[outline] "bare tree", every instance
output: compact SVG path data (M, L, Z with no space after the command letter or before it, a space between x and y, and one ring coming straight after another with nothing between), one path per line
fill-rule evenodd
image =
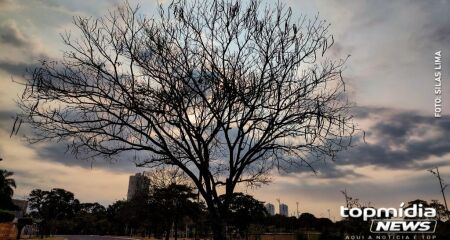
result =
M143 174L148 178L150 182L150 186L151 190L157 188L166 188L172 185L185 185L190 187L194 187L196 186L191 186L191 182L184 172L179 169L180 168L175 167L165 168L161 167L159 168L154 168L150 171L145 171Z
M270 171L275 168L287 170L295 166L308 166L312 160L333 159L337 152L349 146L351 137L355 129L349 109L341 73L345 60L328 58L328 52L334 41L328 31L329 25L318 17L293 19L291 10L281 4L262 6L259 0L242 3L236 0L214 0L208 1L175 1L166 8L160 7L158 18L148 19L138 13L138 9L127 4L99 19L75 18L74 22L82 37L74 38L68 33L61 35L69 49L60 61L42 61L42 66L34 70L26 85L20 104L24 112L22 117L36 129L36 137L31 141L54 140L70 141L74 154L85 157L103 156L109 158L120 156L127 152L134 152L138 158L138 165L144 167L175 166L185 173L199 190L210 212L215 239L224 239L224 215L237 184L258 185L270 181ZM218 196L225 193L224 202Z
M445 191L448 186L449 185L445 183L441 177L438 166L433 169L432 169L427 170L431 173L438 179L441 193L443 198L444 206L449 218L450 218L450 213L448 209L446 198Z
M341 192L344 196L346 204L346 206L348 209L353 208L368 208L372 206L372 203L370 202L361 202L359 198L357 198L353 197L348 194L347 189L345 189L342 191Z

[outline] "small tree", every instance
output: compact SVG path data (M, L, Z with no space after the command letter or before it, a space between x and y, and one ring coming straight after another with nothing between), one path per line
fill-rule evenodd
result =
M70 219L74 217L76 213L80 206L79 200L75 198L73 193L62 189L55 188L49 191L38 189L32 190L28 198L30 211L30 215L39 222L40 228L40 234L43 238L44 235L50 235L55 229L56 224L63 219Z
M177 239L178 235L178 229L180 221L185 217L189 217L193 218L200 215L202 208L202 204L195 202L196 195L191 188L185 185L172 184L162 188L156 188L153 193L151 197L151 206L155 209L154 214L156 213L162 216L161 221L165 223L165 239L168 240L170 236L172 227L173 227L175 239Z
M268 215L263 203L259 201L252 196L241 193L234 193L231 201L229 205L229 212L227 213L228 223L233 225L239 230L239 234L247 239L248 239L248 231L251 224L261 223L261 221Z
M435 209L437 214L436 217L436 219L440 221L444 221L448 220L449 213L446 209L446 207L437 200L431 200L431 202L429 205L429 207L431 207Z
M354 127L344 92L344 84L341 73L344 61L327 58L327 52L333 44L333 38L328 32L329 25L317 18L293 20L291 9L279 4L262 7L260 1L214 0L208 2L192 1L175 1L166 8L160 7L158 19L148 19L139 15L138 10L127 5L100 19L74 18L82 37L75 39L68 33L63 35L64 42L69 48L60 61L42 61L42 66L34 70L27 82L20 103L25 121L33 125L37 137L30 140L69 140L76 156L92 157L99 156L110 158L132 151L138 167L171 166L178 168L188 176L206 202L212 220L215 239L223 239L227 209L237 185L241 183L256 185L269 182L272 168L289 169L293 166L308 166L312 160L334 158L337 152L348 146ZM224 201L219 196L219 191L225 192Z

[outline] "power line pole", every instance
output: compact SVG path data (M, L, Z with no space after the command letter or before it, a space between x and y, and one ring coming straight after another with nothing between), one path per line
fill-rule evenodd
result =
M440 173L438 167L434 168L436 169L429 169L428 171L432 173L432 174L438 178L440 186L440 189L443 197L444 203L447 213L448 215L449 213L447 203L445 195L445 189L447 188L448 184L445 184L442 179L440 175ZM450 216L449 217L450 219Z
M297 206L296 210L297 218L299 217L299 202L296 202L296 208Z

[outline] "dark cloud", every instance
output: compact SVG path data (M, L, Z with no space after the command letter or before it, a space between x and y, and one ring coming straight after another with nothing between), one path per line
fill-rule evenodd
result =
M343 178L354 178L363 177L363 175L357 172L356 168L365 166L380 167L385 169L402 170L425 170L439 166L441 167L450 165L450 159L446 158L450 153L450 118L446 116L440 119L426 116L413 112L397 111L393 109L385 108L358 107L354 109L355 121L368 120L372 122L373 126L356 135L353 140L354 146L345 151L340 152L334 162L326 161L318 161L311 158L309 161L311 165L317 172L317 177L322 178L336 179ZM290 168L287 174L312 172L311 168L305 167L294 167ZM434 160L430 161L433 156Z
M388 184L381 184L370 179L360 179L357 181L342 181L338 179L331 181L321 181L317 183L311 183L303 178L298 178L297 181L285 182L282 184L275 184L268 187L274 193L285 197L290 196L294 199L300 198L304 200L308 199L315 202L326 199L327 200L344 203L344 195L340 192L346 189L350 197L358 198L363 203L370 203L377 207L385 206L393 206L402 202L407 202L416 199L422 199L427 200L436 199L440 199L439 185L432 175L423 174L421 175L400 178L396 181Z
M4 60L0 60L0 70L4 70L5 71L9 74L17 76L23 76L27 71L32 70L38 67L39 66L37 62L35 64L31 63L15 62L11 62ZM5 80L5 79L6 78L2 79Z
M5 122L5 121L14 117L15 116L14 112L8 111L0 111L0 124Z
M355 146L347 151L339 153L335 162L319 161L311 162L311 166L316 170L319 178L331 179L364 177L351 167L362 167L366 166L381 167L387 169L403 169L423 170L438 166L445 166L450 165L450 159L443 158L432 162L426 160L432 157L443 157L450 153L450 119L447 117L440 119L425 116L412 112L396 112L392 109L374 108L357 108L358 118L363 119L372 119L376 122L370 129L366 129L366 143L360 135L355 137ZM60 163L71 166L80 166L86 168L105 168L113 171L126 172L140 171L132 161L134 154L125 154L112 161L99 158L88 160L77 159L67 148L67 143L47 143L36 148L39 158ZM13 112L0 113L1 127L7 127L11 124L3 124L4 120L12 123ZM304 166L289 170L287 174L313 173L310 167Z
M101 157L98 157L86 159L82 158L84 156L76 157L73 153L69 147L68 143L62 142L45 142L36 147L37 153L40 159L44 159L50 161L61 163L68 166L77 166L89 169L92 168L99 168L117 172L133 172L142 171L146 169L138 169L132 161L134 158L134 154L123 154L113 159L105 159Z
M64 142L41 142L28 146L36 150L37 158L47 161L55 162L70 166L79 166L88 169L95 168L93 169L99 168L119 172L133 172L142 171L145 169L138 169L132 161L135 156L132 154L124 154L116 159L111 160L107 160L99 157L91 159L78 159L68 148L68 143ZM17 113L12 111L0 111L0 128L6 132L11 132ZM22 124L17 135L11 136L14 138L21 138L24 136L32 136L33 131L28 124ZM24 139L23 144L29 144ZM0 152L4 152L4 150L0 147Z
M324 163L320 165L316 165L317 175L320 178L329 179L348 178L352 178L363 177L364 175L358 173L352 169L340 169L336 166L339 166L333 162L328 162L330 163Z
M17 114L15 112L9 111L0 111L0 129L1 129L7 132L11 131L15 118Z
M9 74L17 76L22 76L28 70L33 69L38 66L37 59L47 59L46 54L38 51L35 43L32 39L32 37L22 32L14 21L8 21L0 25L0 45L5 54L0 56L0 70L4 70Z
M352 113L355 118L360 119L365 119L369 117L369 114L380 114L388 111L388 109L381 107L368 107L354 106L356 107L352 108Z
M367 118L374 119L379 118L373 127L366 130L366 142L363 141L361 137L357 138L357 146L345 152L340 153L336 163L340 165L369 166L367 165L383 167L390 169L424 169L438 165L443 166L450 165L450 159L443 159L435 163L423 162L432 157L443 157L450 153L450 119L446 117L439 119L425 116L411 112L404 112L392 113L392 110L386 109L382 113L383 109L377 109L373 110L367 109L367 113L361 114Z
M434 40L440 43L447 44L450 42L450 27L447 25L443 26L440 26L435 29L432 35ZM449 21L450 23L450 18Z
M8 44L13 46L16 47L26 47L28 48L31 43L25 35L20 31L15 23L15 22L10 21L0 25L0 42L4 44Z
M421 34L422 32L423 41L434 41L443 47L448 49L448 43L450 39L450 27L449 29L450 15L448 13L450 10L450 1L438 1L434 2L431 8L429 3L422 1L417 2L422 9L426 9L428 10L423 12L426 16L426 20L418 24Z
M328 179L349 178L353 178L360 177L364 176L360 174L351 169L347 169L339 168L339 166L336 162L332 161L314 160L309 160L309 165L303 164L300 166L285 166L279 174L283 176L293 174L303 174L307 173L311 174L315 173L318 178Z

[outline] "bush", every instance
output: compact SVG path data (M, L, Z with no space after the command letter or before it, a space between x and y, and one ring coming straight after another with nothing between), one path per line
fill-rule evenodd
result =
M15 216L14 214L7 211L1 210L0 211L0 223L9 222L10 222L14 220Z

